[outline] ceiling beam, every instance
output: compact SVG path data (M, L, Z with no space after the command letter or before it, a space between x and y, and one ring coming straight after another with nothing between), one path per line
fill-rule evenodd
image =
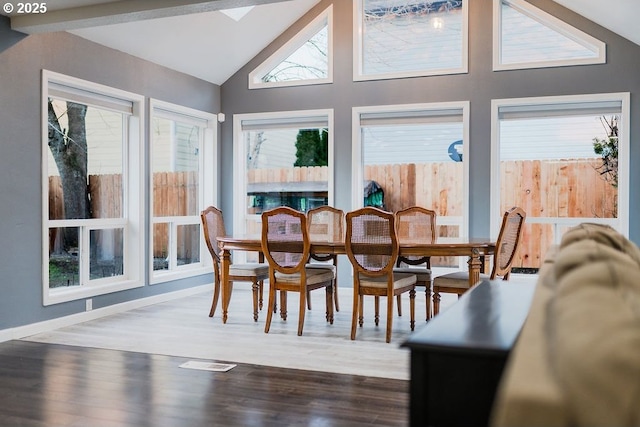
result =
M140 0L133 1L122 0L93 5L48 11L42 14L11 15L11 28L16 31L29 34L63 31L144 20L191 14L256 5L280 2L284 0ZM168 29L169 32L177 29Z

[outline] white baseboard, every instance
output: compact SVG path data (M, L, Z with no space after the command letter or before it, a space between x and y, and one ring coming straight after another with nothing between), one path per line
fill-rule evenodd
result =
M212 290L212 283L182 290L170 292L116 304L109 306L58 318L8 329L0 330L0 342L23 338L40 333L46 332L68 326L131 310L180 298L185 297Z

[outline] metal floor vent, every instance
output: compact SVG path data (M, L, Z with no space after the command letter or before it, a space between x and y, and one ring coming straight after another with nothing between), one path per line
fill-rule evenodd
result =
M234 364L229 364L212 362L194 361L189 361L184 363L179 366L181 368L201 370L211 371L216 372L226 372L232 369L238 365Z

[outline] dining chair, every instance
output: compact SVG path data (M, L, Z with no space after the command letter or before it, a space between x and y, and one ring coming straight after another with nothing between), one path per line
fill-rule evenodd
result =
M307 212L307 216L309 228L309 235L311 242L344 242L344 211L330 206L325 205L311 209ZM337 260L338 258L336 254L318 254L312 253L310 256L310 262L307 267L312 268L329 269L333 271L336 277L333 286L333 292L335 311L339 311L337 275ZM310 299L307 299L308 303L308 308L310 308Z
M326 293L326 320L332 325L334 320L333 305L333 285L335 277L335 272L329 269L308 268L308 263L310 252L310 241L306 215L289 207L279 207L262 213L262 236L261 243L263 252L269 265L269 297L265 333L269 332L273 313L275 309L277 291L280 291L281 298L280 305L281 316L284 321L287 317L287 292L299 292L298 335L302 335L306 308L306 301L309 291L324 288Z
M356 333L356 322L362 328L364 320L364 311L363 304L365 295L374 296L375 300L375 325L379 325L379 298L384 295L387 299L386 343L390 342L392 330L393 312L393 301L396 296L409 291L410 305L410 327L413 332L415 325L415 291L416 275L406 273L397 273L393 271L399 252L399 247L395 229L395 214L372 207L365 207L346 214L346 228L345 247L347 255L353 267L353 281L354 285L352 321L351 328L351 339L355 341Z
M212 257L214 268L214 287L213 298L211 308L209 313L209 317L213 317L216 309L220 293L221 282L220 259L220 250L218 246L217 238L226 235L222 212L214 206L209 206L201 212L201 218L206 245ZM258 321L258 311L263 307L263 288L264 280L268 278L269 270L268 264L262 263L247 263L237 264L231 263L229 267L229 294L227 298L230 299L233 282L240 281L251 282L253 295L253 313L254 321Z
M490 275L480 274L480 281L485 280L494 280L498 277L502 277L503 280L509 280L513 262L521 239L526 214L524 210L518 207L513 207L504 213L501 226L496 244L496 248L493 258L493 267ZM433 283L433 311L436 316L439 312L440 294L441 292L458 294L458 298L471 287L469 283L469 275L468 271L460 271L435 277Z
M407 244L414 244L435 243L436 239L436 212L419 206L413 206L396 212L396 233L400 245ZM431 319L431 287L432 277L430 257L426 256L405 256L399 255L393 272L407 273L416 274L416 286L424 286L426 299L426 320ZM400 297L398 297L398 311L401 315L401 310Z

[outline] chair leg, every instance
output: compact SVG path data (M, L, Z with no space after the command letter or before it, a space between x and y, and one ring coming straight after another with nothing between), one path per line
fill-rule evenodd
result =
M214 273L214 284L213 295L212 304L210 310L209 317L213 317L215 313L220 293L220 279L218 275Z
M415 327L415 301L416 293L415 289L411 289L409 293L410 301L410 325L411 331L414 331Z
M254 321L256 321L257 323L258 317L258 302L259 296L258 298L259 287L258 282L254 280L252 284L253 309L253 315Z
M335 291L332 285L325 287L326 293L326 320L332 325L334 321L334 311L333 307L334 301L334 293Z
M276 296L276 291L274 287L270 284L268 303L267 318L265 322L265 333L269 332L271 322L274 311Z
M307 288L306 297L307 303L307 307L310 311L312 309L311 304L311 295L309 290Z
M286 291L281 291L280 294L280 314L281 318L285 321L287 320L287 295Z
M361 327L363 326L364 312L364 299L363 295L360 295L359 298L359 310L358 314L359 318L359 326Z
M300 292L299 311L298 327L297 336L301 336L303 332L304 321L306 312L307 302L307 296L309 292L308 288L304 291Z
M387 311L386 334L386 342L389 343L391 338L393 318L393 299L394 301L393 295L389 295L387 298Z
M375 309L375 313L374 318L376 327L377 326L379 326L379 316L380 298L379 296L375 296L374 299Z
M427 285L425 290L426 302L426 319L427 321L431 319L432 315L431 304L431 290L430 285Z
M435 289L434 288L433 295L433 316L434 316L438 315L439 311L440 300L441 298L439 292L439 290Z
M355 340L356 334L356 325L360 311L359 302L361 297L358 294L357 290L354 290L353 303L352 313L351 334L351 340ZM362 326L362 323L359 324Z
M259 310L262 310L263 308L263 295L264 281L262 280L260 281L259 282Z
M401 317L402 315L402 308L401 295L397 295L397 300L398 316Z

